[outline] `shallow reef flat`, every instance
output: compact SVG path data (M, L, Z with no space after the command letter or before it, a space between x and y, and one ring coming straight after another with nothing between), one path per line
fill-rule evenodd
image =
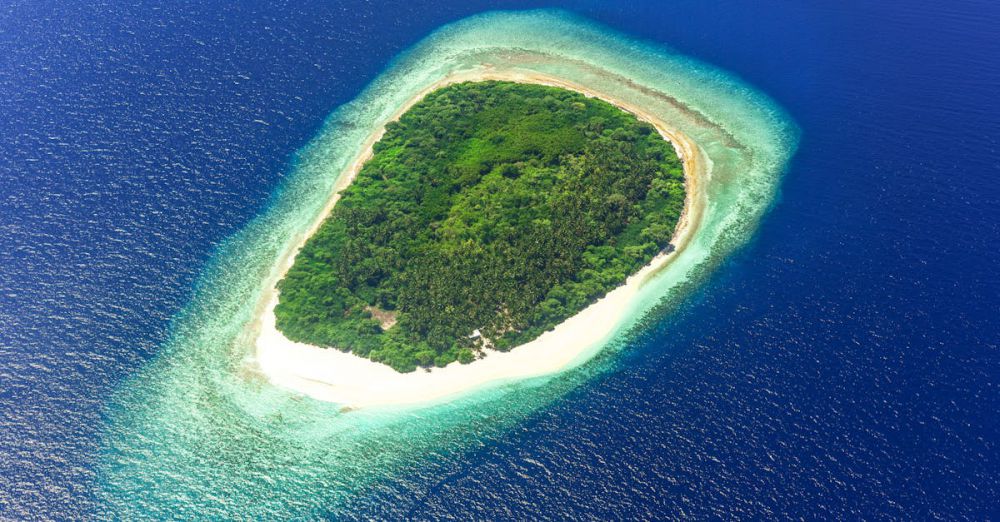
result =
M488 13L443 27L397 58L356 99L333 112L317 137L295 155L295 169L257 218L221 245L202 277L190 303L174 321L171 339L154 362L123 384L110 409L105 458L100 465L100 495L119 515L165 516L191 510L190 498L205 499L196 516L267 518L294 506L297 513L333 505L348 493L390 476L417 456L465 446L487 431L506 428L612 366L614 355L649 313L662 313L699 283L731 252L749 240L775 196L785 166L797 144L797 127L773 101L731 75L658 46L650 45L561 12ZM686 161L699 161L696 192L702 204L689 204L689 236L679 237L669 262L647 266L616 304L568 329L583 334L551 343L558 355L548 358L524 344L523 373L494 373L488 368L504 368L497 356L516 356L517 349L459 368L485 368L474 378L441 377L458 385L436 388L423 384L372 394L378 381L365 377L367 388L336 387L339 383L304 373L288 350L261 350L276 284L295 251L328 210L384 127L422 96L445 83L472 79L502 79L550 84L598 96L656 124L677 146ZM303 366L326 368L310 358ZM324 349L329 356L354 356ZM422 397L414 390L436 390ZM437 372L416 374L434 379Z

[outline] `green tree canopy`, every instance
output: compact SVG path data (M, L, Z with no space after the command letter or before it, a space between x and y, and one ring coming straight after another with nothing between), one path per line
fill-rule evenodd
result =
M280 285L280 299L275 311L279 330L292 340L354 352L404 372L454 361L471 362L485 346L505 350L534 339L613 289L668 245L685 201L682 167L672 147L648 124L608 103L560 88L504 82L478 82L453 85L431 93L392 124L374 148L375 152L315 234L308 240Z

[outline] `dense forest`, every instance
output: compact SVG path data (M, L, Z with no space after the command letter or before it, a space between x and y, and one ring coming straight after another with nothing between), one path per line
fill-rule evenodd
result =
M474 360L484 347L506 350L534 339L616 287L668 245L684 203L683 171L673 148L650 125L608 103L560 88L504 82L469 82L442 88L428 95L388 127L369 160L316 233L306 243L278 288L277 326L289 339L351 352L384 363L401 372Z

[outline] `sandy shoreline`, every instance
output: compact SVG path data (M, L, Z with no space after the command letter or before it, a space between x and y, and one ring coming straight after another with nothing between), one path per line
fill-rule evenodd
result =
M604 297L535 340L505 352L491 352L484 358L466 365L453 363L444 368L401 374L384 365L351 354L290 341L276 330L273 310L278 300L276 284L290 267L297 252L327 216L339 199L339 192L353 181L363 164L371 157L373 146L385 132L384 124L365 141L363 150L338 180L333 194L316 220L282 259L257 307L253 325L255 366L274 384L315 398L355 408L368 406L410 404L438 401L480 387L501 382L550 374L582 362L616 330L633 299L647 279L668 264L686 247L700 223L706 201L704 191L707 168L701 152L693 141L643 109L623 102L608 93L598 92L577 84L544 74L494 71L486 68L451 75L427 87L405 103L388 121L394 121L430 92L447 85L464 81L505 80L562 87L609 102L654 125L663 137L672 143L683 161L687 199L672 242L676 249L667 254L661 254Z

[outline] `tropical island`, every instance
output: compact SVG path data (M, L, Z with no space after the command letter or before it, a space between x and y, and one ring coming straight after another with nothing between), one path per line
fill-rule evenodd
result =
M277 288L280 292L274 311L276 329L291 341L353 353L407 373L419 368L473 362L488 350L506 351L534 340L603 297L660 254L668 250L685 206L684 168L672 145L650 124L605 101L560 87L507 81L478 81L451 84L430 92L391 123L335 206L299 251Z

